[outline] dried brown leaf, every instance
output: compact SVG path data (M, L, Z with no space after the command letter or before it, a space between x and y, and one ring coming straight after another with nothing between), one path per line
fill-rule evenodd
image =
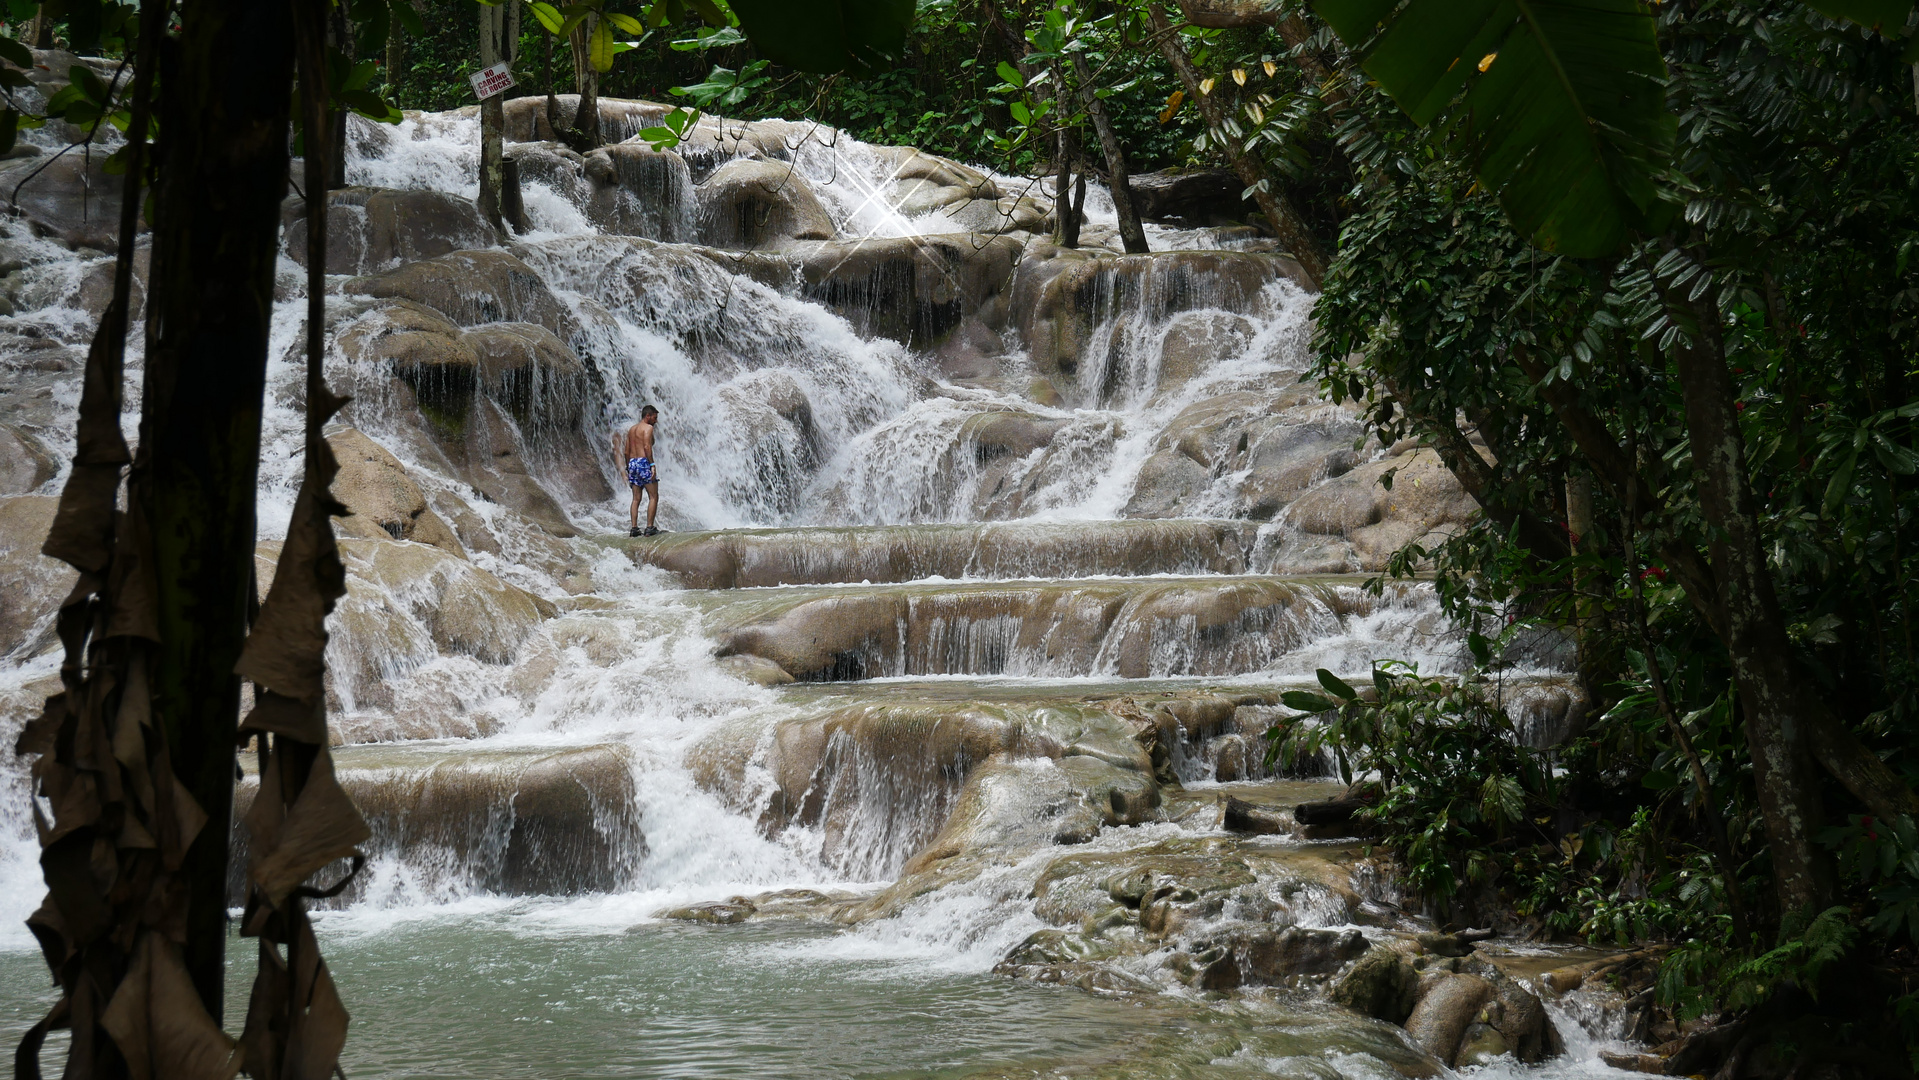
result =
M284 696L306 701L319 701L323 698L324 657L326 642L325 618L345 589L345 571L338 558L330 517L345 511L326 490L337 468L330 446L324 440L308 440L318 445L310 453L307 472L268 595L236 666L237 673Z
M223 1032L207 1012L179 956L176 944L149 930L141 934L134 949L132 963L100 1020L125 1057L131 1080L230 1080L239 1071L240 1059L234 1041Z
M311 745L324 745L328 742L324 698L308 703L260 688L255 694L255 705L240 725L239 732L242 743L252 734L265 733L280 734Z
M372 832L335 777L329 752L320 748L297 799L279 826L276 844L255 856L249 877L276 907L309 875L337 859L348 857ZM264 779L256 804L268 796Z
M41 553L68 563L83 572L105 570L111 557L115 504L122 468L131 461L120 427L121 380L123 376L124 322L111 304L91 344L84 377L73 466Z

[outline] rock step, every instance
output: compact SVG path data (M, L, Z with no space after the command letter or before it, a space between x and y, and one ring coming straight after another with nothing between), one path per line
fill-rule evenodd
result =
M488 893L512 895L563 894L612 890L627 880L645 855L632 769L625 748L616 745L510 748L452 742L350 745L332 749L336 774L371 826L374 837L363 847L370 864L357 881L330 903L343 908L367 896L370 887L400 886L434 896ZM258 789L257 755L241 754L243 777L237 784L229 882L230 903L241 904L247 841L243 818ZM337 880L336 868L317 875L323 881Z
M1367 592L1360 577L1166 576L1136 578L830 586L682 594L706 610L706 630L717 640L719 656L761 657L799 681L838 681L925 675L1114 676L1129 678L1194 675L1217 676L1262 671L1286 654L1345 630L1347 618L1403 609L1406 622L1430 621L1432 634L1444 633L1429 586L1417 583L1391 584L1378 597Z
M1200 520L1112 520L1076 522L1012 522L735 530L610 539L636 562L676 573L685 589L729 589L769 586L871 582L900 583L936 577L952 579L1062 578L1155 574L1243 574L1257 531L1256 523Z

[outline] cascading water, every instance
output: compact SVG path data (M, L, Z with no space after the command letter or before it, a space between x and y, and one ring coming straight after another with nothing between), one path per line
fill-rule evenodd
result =
M577 161L550 144L520 143L530 231L498 246L470 237L456 199L394 214L368 195L339 218L368 262L331 279L328 379L356 396L343 420L398 459L378 489L418 505L344 533L350 592L332 620L329 699L343 778L376 826L368 871L321 924L351 1005L355 959L374 971L394 949L471 953L471 941L620 940L634 965L700 967L655 913L680 908L721 923L781 905L855 929L753 935L721 964L941 988L929 1005L1008 1024L1010 1042L977 1039L948 1054L886 1050L934 1065L1097 1059L1133 1020L1052 995L1047 1026L1019 1026L1036 1001L984 975L1031 935L1059 924L1030 899L1060 875L1060 844L1087 858L1167 851L1175 862L1225 835L1210 790L1224 781L1271 784L1260 733L1280 716L1277 694L1325 666L1355 677L1389 656L1454 671L1467 662L1425 585L1366 596L1353 580L1302 580L1287 574L1380 568L1384 550L1457 527L1462 511L1433 494L1382 501L1372 478L1410 452L1366 443L1355 420L1302 387L1312 295L1243 234L1152 228L1155 250L1188 252L1177 261L1050 250L1039 186L803 124L705 123L677 158L626 143ZM1308 1053L1342 1076L1373 1076L1416 1060L1395 1035L1272 1014L1253 1027L1194 1006L1205 1052L1152 1044L1199 1075L1256 1075ZM472 198L477 185L477 121L465 114L414 114L392 129L352 121L348 180L368 188ZM263 588L301 476L303 271L283 258L269 365L259 510ZM0 355L17 367L29 336L81 347L92 329L82 282L100 260L17 230L9 242L32 257ZM1276 856L1254 865L1225 906L1181 917L1322 927L1373 921L1364 891L1319 883ZM0 961L27 972L25 917L42 889L22 763L0 768ZM708 205L731 160L770 163L785 177L748 194L797 221L816 203L832 235L741 250L707 246L734 207ZM659 407L663 542L627 544L624 482L610 440L647 402ZM43 610L7 643L0 696L16 726L58 670ZM1542 744L1577 718L1551 661L1521 672ZM55 457L69 450L79 368L70 361L52 375L38 438ZM605 1058L680 1075L739 1075L740 1062L656 1048ZM1187 993L1162 961L1142 953L1103 959L1112 985ZM834 1076L876 1067L818 1047L772 1072ZM4 557L57 599L62 574L17 543ZM377 1025L357 1060L365 1073L405 1041ZM62 469L10 504L23 514L60 489ZM1011 251L998 279L966 260ZM136 329L128 401L139 401Z

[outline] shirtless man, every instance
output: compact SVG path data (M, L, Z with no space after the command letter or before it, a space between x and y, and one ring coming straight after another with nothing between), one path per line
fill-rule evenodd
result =
M616 454L626 462L626 474L632 493L629 536L655 536L659 531L655 525L659 497L657 475L653 458L658 409L648 404L642 410L640 420L615 438ZM646 528L642 531L638 523L642 490L649 495Z

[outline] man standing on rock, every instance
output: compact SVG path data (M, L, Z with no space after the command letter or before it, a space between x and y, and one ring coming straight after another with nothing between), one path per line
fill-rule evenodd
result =
M655 524L659 499L657 475L653 458L658 409L648 404L642 409L641 419L615 438L616 453L626 461L627 479L632 492L629 536L655 536L659 531ZM638 523L642 490L649 496L646 528L642 531Z

